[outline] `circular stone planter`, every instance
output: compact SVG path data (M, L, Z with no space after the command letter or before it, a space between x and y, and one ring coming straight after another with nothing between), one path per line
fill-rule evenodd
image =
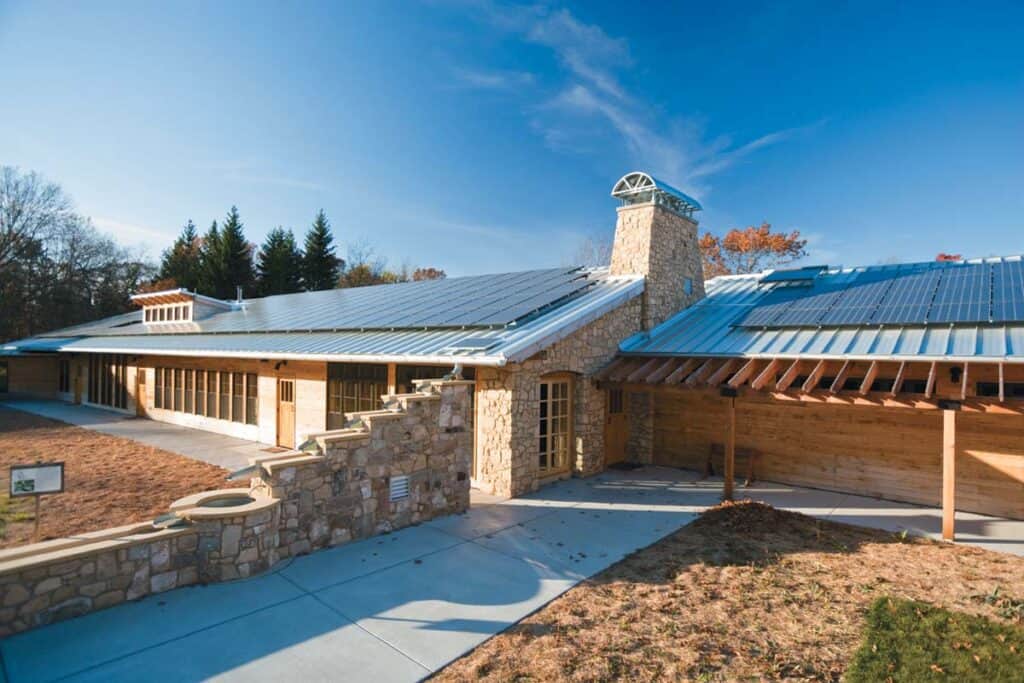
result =
M220 490L203 492L184 497L171 504L170 510L180 517L191 520L214 519L244 516L274 508L278 503L277 499L252 492L248 489L224 489Z

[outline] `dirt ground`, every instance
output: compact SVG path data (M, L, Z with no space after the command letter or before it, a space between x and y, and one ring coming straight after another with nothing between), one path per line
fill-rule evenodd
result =
M914 599L1008 623L1019 623L1022 617L984 599L999 587L1001 595L1024 599L1024 559L969 547L903 538L889 533L823 521L747 501L713 508L685 528L611 567L440 672L438 681L669 680L807 680L838 681L862 639L867 611L874 600L883 595Z
M129 440L100 433L0 406L0 527L0 548L32 543L34 503L31 498L8 499L10 465L46 461L65 461L65 492L41 497L41 539L46 540L150 519L165 512L171 502L187 494L229 486L226 470Z

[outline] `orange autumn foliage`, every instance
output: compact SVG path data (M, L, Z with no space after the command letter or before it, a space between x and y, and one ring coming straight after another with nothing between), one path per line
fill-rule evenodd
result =
M800 232L795 230L788 234L772 232L771 225L765 221L760 227L750 226L744 229L734 228L721 237L706 232L701 236L699 245L701 250L705 280L721 275L753 273L792 262L807 255L806 248L807 240L800 237Z

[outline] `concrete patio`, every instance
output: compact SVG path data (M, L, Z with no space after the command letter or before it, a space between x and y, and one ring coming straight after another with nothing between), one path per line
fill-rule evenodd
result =
M268 445L214 433L151 420L84 405L77 405L61 401L40 399L8 399L0 402L0 406L22 411L111 435L134 440L161 449L215 465L232 471L248 466L250 456L264 455Z
M698 481L692 473L648 466L634 471L611 471L589 479L565 481L519 499L488 503L481 497L470 512L295 559L264 576L233 583L181 589L15 636L0 642L3 670L8 681L230 680L336 680L413 681L425 677L600 570L679 528L720 497L720 482ZM811 515L878 528L937 536L941 519L938 510L796 487L762 484L737 493ZM1024 555L1024 522L960 514L957 522L963 540L986 548Z

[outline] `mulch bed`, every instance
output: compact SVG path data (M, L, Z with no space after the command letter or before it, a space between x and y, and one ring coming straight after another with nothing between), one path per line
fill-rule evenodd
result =
M990 595L1024 597L1024 559L970 547L895 536L889 533L825 521L747 501L715 507L681 530L609 568L438 673L437 680L539 681L674 680L722 681L743 680L798 680L839 681L863 639L869 609L880 596L910 599L1008 624L1019 623L1024 616Z
M233 486L226 480L227 470L133 441L104 434L0 406L0 548L32 543L34 502L31 498L8 499L10 465L40 461L65 461L65 493L42 496L41 541L147 520L165 512L172 501L191 493Z

